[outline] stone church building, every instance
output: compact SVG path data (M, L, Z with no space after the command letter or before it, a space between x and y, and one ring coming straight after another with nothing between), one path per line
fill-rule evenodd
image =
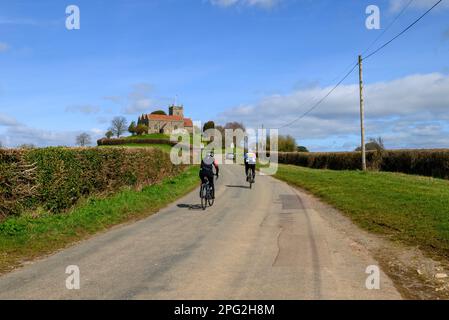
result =
M148 128L148 133L151 134L156 133L171 134L175 131L181 129L186 129L189 133L193 133L193 123L191 119L184 117L184 110L183 106L177 106L173 105L169 107L169 115L148 114L144 114L138 118L138 124L145 124Z

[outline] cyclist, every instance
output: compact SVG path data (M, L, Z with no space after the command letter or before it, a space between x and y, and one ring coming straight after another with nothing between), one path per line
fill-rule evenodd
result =
M202 160L199 175L199 176L202 182L202 183L206 183L207 181L208 180L212 190L212 199L215 199L214 175L213 168L215 167L216 174L215 174L218 179L219 175L219 167L214 157L214 152L212 151L207 154L207 156Z
M248 170L251 170L252 172L252 180L253 182L255 178L255 174L257 158L256 153L250 151L246 153L245 154L244 158L245 162L245 174L247 178L247 182L250 182L248 176Z

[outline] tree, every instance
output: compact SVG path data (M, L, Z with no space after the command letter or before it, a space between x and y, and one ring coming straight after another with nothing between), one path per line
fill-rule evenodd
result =
M281 152L293 152L297 150L297 145L296 141L293 137L289 135L285 136L279 135L278 140L278 151Z
M301 152L308 153L309 151L306 147L302 146L298 146L297 149L298 152Z
M216 127L215 125L215 130L218 130L216 131L220 132L222 140L222 146L225 146L225 130L223 126L219 125L217 125Z
M85 133L82 133L76 137L76 144L82 147L84 147L91 144L91 138L89 134Z
M225 124L224 129L230 129L235 130L240 129L245 132L246 130L245 126L241 123L237 122L230 122Z
M232 131L240 130L245 133L246 129L242 123L236 122L228 122L230 123L226 123L224 127L224 131L227 130L234 130ZM237 146L241 145L242 141L242 136L236 135L233 139L232 143L236 146ZM229 144L228 146L225 147L229 147Z
M158 110L153 112L150 114L157 115L167 115L165 111L162 110Z
M141 135L146 134L144 133L148 133L149 128L146 125L140 124L138 125L137 126L135 130L136 134L140 136Z
M37 147L34 144L30 143L28 144L23 144L17 147L20 149L34 149Z
M128 128L128 133L129 131L132 135L133 137L136 133L136 122L134 121L132 121Z
M203 132L204 132L210 129L214 129L215 127L215 123L213 121L209 121L205 123L203 127Z
M126 132L128 125L127 126L127 121L125 117L116 117L113 120L112 119L110 131L118 138L125 132Z
M113 133L111 130L108 130L105 134L106 138L111 139L114 134Z
M370 138L368 143L365 144L366 151L383 151L385 150L384 141L382 137L378 137L377 139L373 138ZM359 152L361 151L361 147L357 147L355 151Z

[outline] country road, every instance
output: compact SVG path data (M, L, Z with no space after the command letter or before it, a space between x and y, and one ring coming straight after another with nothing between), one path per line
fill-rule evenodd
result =
M254 190L249 190L244 178L243 167L235 165L221 166L221 176L217 183L217 198L215 206L204 211L198 209L198 191L193 192L152 216L139 222L118 227L43 259L37 261L0 278L0 299L401 299L400 295L389 278L381 272L381 290L367 290L365 283L367 277L366 268L377 263L363 247L355 250L347 234L333 227L326 219L326 212L320 207L313 207L310 196L268 176L258 176ZM79 265L81 280L81 290L67 290L65 268L70 265Z

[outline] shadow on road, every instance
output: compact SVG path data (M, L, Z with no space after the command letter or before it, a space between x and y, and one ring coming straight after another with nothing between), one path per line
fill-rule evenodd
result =
M178 204L177 207L179 208L191 210L202 210L201 204L194 204L196 205L188 204Z
M237 188L246 189L250 189L250 188L249 186L237 185L228 185L225 187L230 188Z

